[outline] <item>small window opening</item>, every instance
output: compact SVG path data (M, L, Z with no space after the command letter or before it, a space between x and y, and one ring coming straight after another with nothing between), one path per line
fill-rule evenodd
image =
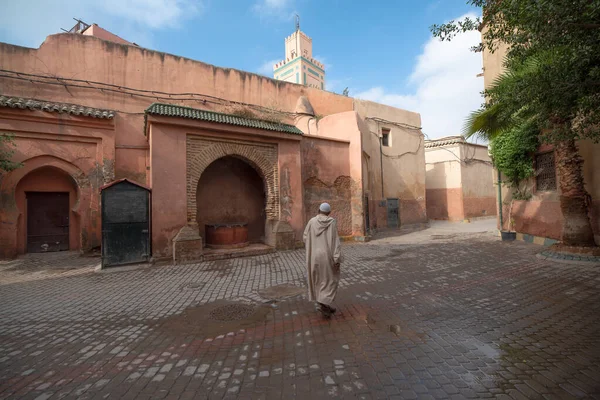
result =
M552 151L547 153L537 154L535 157L536 181L536 191L555 191L557 187L556 182L556 175L554 155Z
M382 145L386 147L389 147L390 145L390 130L386 128L382 128Z

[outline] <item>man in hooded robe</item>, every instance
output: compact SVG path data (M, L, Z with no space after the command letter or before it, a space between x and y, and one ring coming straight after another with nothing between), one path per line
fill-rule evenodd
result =
M332 305L337 293L340 271L340 265L343 260L337 228L337 221L329 215L332 209L328 203L322 203L319 208L319 213L308 222L303 235L306 251L307 276L309 296L309 300L317 302L317 309L327 317L331 316L336 310Z

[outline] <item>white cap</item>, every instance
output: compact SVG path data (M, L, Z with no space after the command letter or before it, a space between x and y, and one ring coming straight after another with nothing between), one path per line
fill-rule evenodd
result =
M320 211L326 213L332 212L331 211L331 206L327 203L322 203L319 208Z

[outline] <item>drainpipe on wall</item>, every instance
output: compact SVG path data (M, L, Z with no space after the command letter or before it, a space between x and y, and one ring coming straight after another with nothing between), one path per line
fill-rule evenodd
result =
M384 181L383 164L383 160L382 141L382 137L380 134L379 124L378 121L376 125L377 127L377 136L379 137L380 151L380 164L381 184L382 200L386 199L385 198L384 193Z
M384 181L383 164L383 160L382 143L382 139L380 136L380 152L381 178L381 183L382 199L385 199L384 192Z
M503 220L502 199L502 194L501 183L502 185L501 177L501 173L499 169L498 171L497 177L498 189L498 203L499 209L498 213L500 224L500 231L502 231L503 227Z

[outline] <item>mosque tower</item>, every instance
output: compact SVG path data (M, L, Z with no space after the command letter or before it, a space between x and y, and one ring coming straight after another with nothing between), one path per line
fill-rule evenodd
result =
M285 39L285 59L275 64L273 68L275 79L321 89L325 89L325 70L323 64L313 58L312 51L312 39L300 30L299 17L300 16L296 15L296 31Z

